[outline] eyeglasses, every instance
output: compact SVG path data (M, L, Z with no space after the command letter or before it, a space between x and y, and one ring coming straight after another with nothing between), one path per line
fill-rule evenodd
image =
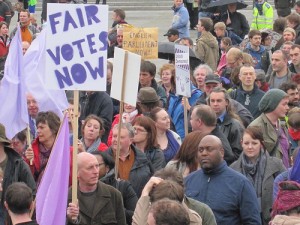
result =
M201 153L203 153L206 149L207 153L210 153L214 151L215 150L219 150L222 148L217 148L210 146L206 147L198 147L198 151Z
M142 128L136 127L134 127L134 130L135 134L140 133L147 133L147 131Z

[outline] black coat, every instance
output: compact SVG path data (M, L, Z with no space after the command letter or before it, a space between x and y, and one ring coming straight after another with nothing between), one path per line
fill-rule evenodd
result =
M133 150L135 156L135 160L133 165L130 171L129 180L128 180L132 185L133 188L136 193L138 198L139 198L144 187L153 174L154 171L150 161L148 159L146 155L135 147L134 145L131 145L131 149ZM109 153L113 158L113 151L110 147L107 151L108 155Z
M129 182L125 180L116 180L115 177L114 169L110 170L103 178L99 179L106 184L112 186L121 192L123 198L123 202L125 211L127 225L132 223L132 218L138 199L138 198L134 190Z

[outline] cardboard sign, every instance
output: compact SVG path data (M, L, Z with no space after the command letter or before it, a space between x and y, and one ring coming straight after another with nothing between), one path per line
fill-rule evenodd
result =
M177 95L181 95L186 97L190 97L191 95L190 71L189 60L189 48L188 46L180 45L175 45L175 59L176 87L176 93Z
M157 59L158 57L158 28L142 28L128 27L124 27L123 36L123 46L122 48L131 52L139 55L144 59Z
M108 5L70 4L48 4L47 19L46 60L47 82L49 89L80 90L106 91L107 52L107 38L108 16Z
M113 74L112 76L111 97L113 98L131 105L134 106L136 105L139 81L140 68L141 60L141 56L124 50L120 48L115 48L114 57L114 64Z

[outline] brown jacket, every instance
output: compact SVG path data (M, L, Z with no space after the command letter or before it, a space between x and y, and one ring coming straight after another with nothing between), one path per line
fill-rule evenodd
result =
M215 71L217 70L217 64L219 57L219 48L218 43L215 37L209 32L202 32L202 34L199 39L197 39L196 43L196 47L195 52L197 57L202 61L211 67L212 70Z
M75 224L86 225L92 225L90 224L97 225L107 224L114 225L126 225L125 213L124 211L122 197L120 192L114 188L99 181L96 193L97 196L94 201L89 204L93 204L93 210L92 217L87 216L91 213L86 212L87 208L81 207L81 202L83 197L82 193L78 189L78 194L77 194L79 205L79 223ZM70 203L72 199L72 188L69 188L68 203ZM68 225L74 224L70 221L68 221Z

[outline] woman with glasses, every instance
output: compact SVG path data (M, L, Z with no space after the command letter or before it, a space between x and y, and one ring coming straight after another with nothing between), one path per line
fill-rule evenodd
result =
M245 130L241 141L242 145L243 151L238 160L231 165L230 167L246 176L253 185L256 192L257 198L260 208L261 216L263 225L267 225L271 219L270 210L272 207L272 201L273 185L275 177L282 172L286 170L281 160L275 157L271 157L265 149L264 144L263 134L262 130L258 127L252 126L254 127L249 127Z
M148 117L146 116L142 116L135 118L132 123L133 126L135 130L134 139L133 137L133 142L138 149L145 153L149 161L151 161L154 171L161 169L165 166L165 159L164 155L157 142L157 132L154 121Z

